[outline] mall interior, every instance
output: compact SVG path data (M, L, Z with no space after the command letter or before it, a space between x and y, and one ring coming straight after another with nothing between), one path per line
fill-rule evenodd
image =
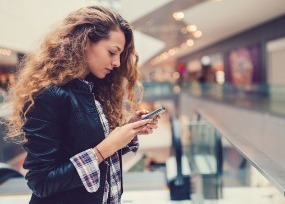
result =
M139 69L141 73L141 80L144 90L140 108L151 111L162 106L166 109L159 120L158 127L152 134L139 136L140 147L137 153L129 153L123 157L123 166L124 190L121 203L148 204L192 203L197 204L235 204L239 203L260 204L285 204L285 66L285 0L157 0L151 1L121 0L0 0L0 121L0 204L28 204L32 193L24 177L28 170L22 168L27 152L19 145L5 140L7 127L5 121L12 114L7 93L15 81L25 55L35 51L47 32L70 12L83 6L94 5L103 5L116 11L131 24L134 31L135 47L139 57Z

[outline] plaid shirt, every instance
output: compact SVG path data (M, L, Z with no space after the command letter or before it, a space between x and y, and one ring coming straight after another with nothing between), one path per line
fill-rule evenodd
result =
M98 159L93 149L92 148L77 154L70 159L77 171L87 191L91 193L95 192L99 189L100 181L100 173ZM118 152L115 153L103 161L109 166L110 172L110 184L106 179L105 186L103 198L103 203L107 203L108 195L110 203L115 204L119 204L121 200L121 191L122 193L121 184L121 179L120 175L122 170L120 167L120 164ZM109 124L106 118L101 105L94 97L95 104L99 113L100 118L104 129L105 136L109 136ZM122 149L122 153L124 154L130 151L135 152L137 151L139 145L137 136L135 136L133 140L125 147ZM81 80L89 85L92 91L92 84L83 80Z

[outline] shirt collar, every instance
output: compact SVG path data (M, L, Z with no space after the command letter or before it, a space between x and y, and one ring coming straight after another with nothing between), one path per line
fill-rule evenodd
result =
M83 79L79 78L78 77L79 80L85 83L89 86L90 90L91 92L94 86L94 84L93 83Z

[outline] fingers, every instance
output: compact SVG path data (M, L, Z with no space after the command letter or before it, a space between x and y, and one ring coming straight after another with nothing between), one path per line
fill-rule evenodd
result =
M136 111L138 112L136 114L137 116L138 117L141 119L149 113L149 111L143 109L143 110Z
M150 111L148 111L144 109L136 111L136 115L139 116L141 116L148 113Z
M155 124L147 124L145 128L146 132L150 134L151 133L152 133L155 128L156 130L158 126Z
M142 128L141 130L137 131L136 135L145 135L153 133L153 130L146 127Z
M129 128L135 129L145 125L152 122L152 119L144 119L146 120L141 120L131 123L127 124L131 127Z
M145 135L153 133L154 128L155 129L157 129L158 126L155 124L150 124L150 123L146 125L138 128L136 129L137 133L135 134L140 135Z
M153 129L147 128L145 130L146 134L150 134L153 133Z
M150 129L157 129L158 126L155 124L149 124L146 126Z
M140 120L135 122L129 123L129 128L131 128L134 132L134 133L139 135L142 134L151 134L153 131L153 129L157 129L158 119L160 119L160 115L157 115L157 116L151 119ZM139 110L135 113L138 114L144 114L149 111L143 110Z
M151 123L148 124L153 124L154 125L158 124L158 120L159 119L156 118L152 119Z

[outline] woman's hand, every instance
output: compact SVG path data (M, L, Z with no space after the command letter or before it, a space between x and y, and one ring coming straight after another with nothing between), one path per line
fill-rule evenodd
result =
M144 120L140 120L126 124L120 127L116 127L101 143L96 146L102 154L104 158L108 157L118 150L124 147L129 143L130 143L134 136L139 134L143 132L149 132L150 127L153 127L153 125L149 125L153 123L153 119L146 119Z
M138 132L137 131L137 135L145 135L153 133L153 129L157 129L158 125L157 127L158 119L161 117L158 115L152 119L151 118L151 122L147 124L145 128Z
M136 111L135 115L131 117L128 123L131 123L139 120L145 115L149 113L149 111L143 109L141 110Z
M155 117L151 120L151 122L147 124L145 128L137 133L137 135L142 135L151 134L153 131L153 129L157 129L157 126L158 120L160 117L159 115ZM139 111L136 111L135 115L129 120L129 124L131 122L134 122L142 119L145 115L149 113L147 110L138 110Z

